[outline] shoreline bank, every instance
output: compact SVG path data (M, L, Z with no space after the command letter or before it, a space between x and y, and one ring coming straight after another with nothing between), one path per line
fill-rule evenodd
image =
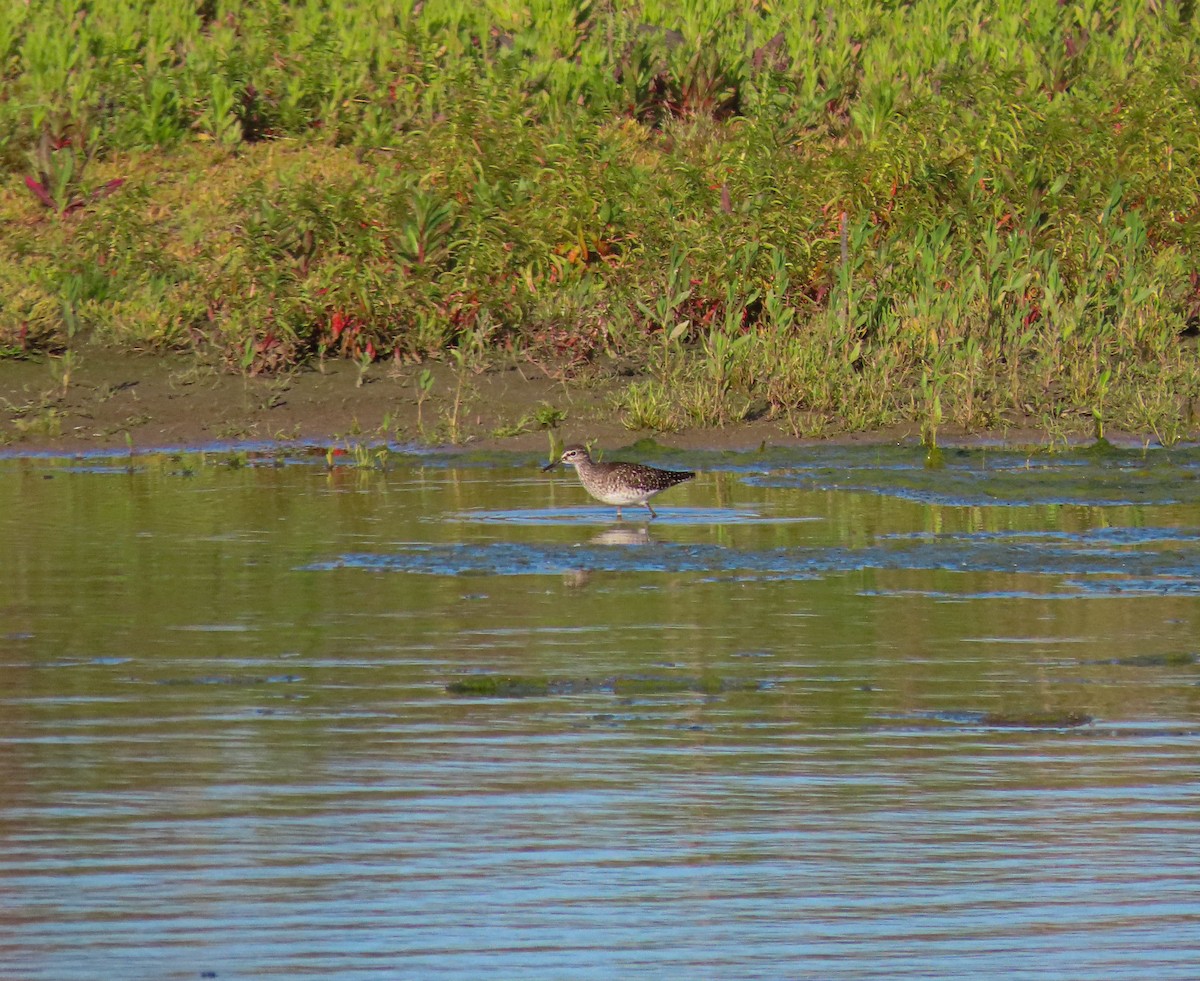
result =
M648 438L672 448L739 451L771 446L920 443L923 433L916 423L863 432L844 431L830 424L820 436L796 435L782 419L761 418L720 427L692 427L663 433L626 427L615 398L630 380L617 374L560 381L535 366L516 364L461 377L446 365L392 367L376 364L363 374L352 362L336 361L275 376L245 377L205 366L189 356L88 353L65 379L56 361L0 361L0 452L4 455L112 455L130 452L259 444L340 446L388 444L428 448L548 453L551 431L564 442L593 440L608 449L623 447ZM947 426L938 431L939 446L994 445L1063 448L1095 443L1089 420L1083 418L1057 432L1019 422L992 430L970 432ZM1106 431L1105 438L1114 445L1138 448L1159 445L1152 434Z

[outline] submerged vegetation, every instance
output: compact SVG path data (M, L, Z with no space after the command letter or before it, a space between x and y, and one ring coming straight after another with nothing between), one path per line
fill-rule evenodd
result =
M235 0L37 0L0 6L0 356L54 355L64 387L85 343L132 349L188 349L240 372L263 373L340 356L360 364L447 359L462 372L517 357L561 375L620 371L629 378L618 405L631 429L723 424L770 414L797 435L919 421L932 441L941 424L977 429L1030 420L1064 432L1117 426L1171 440L1190 432L1200 387L1200 54L1192 4L1163 0L962 4L946 0L749 3L373 0L344 4Z

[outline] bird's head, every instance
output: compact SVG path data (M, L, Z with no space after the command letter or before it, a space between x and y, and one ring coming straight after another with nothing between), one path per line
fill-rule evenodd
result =
M573 445L565 448L559 459L552 461L543 468L543 472L550 470L560 464L575 465L590 461L590 456L586 447L579 445Z

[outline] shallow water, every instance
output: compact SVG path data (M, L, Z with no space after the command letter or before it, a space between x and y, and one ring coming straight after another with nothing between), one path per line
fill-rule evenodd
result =
M699 478L656 499L660 520L617 522L567 475L541 476L532 457L395 455L386 473L326 468L323 456L217 453L106 460L0 459L0 977L18 979L504 977L1020 977L1196 978L1200 954L1200 452L1194 450L1027 455L1001 450L952 451L937 469L914 447L658 455L661 464L700 466Z

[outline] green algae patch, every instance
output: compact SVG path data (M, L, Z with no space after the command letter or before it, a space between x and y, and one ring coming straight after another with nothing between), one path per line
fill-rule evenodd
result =
M1068 711L1060 712L1044 710L1036 710L1027 712L938 711L925 713L915 713L915 718L925 724L972 728L1017 729L1070 729L1090 725L1094 722L1093 716L1079 712Z
M1169 653L1137 655L1106 660L1097 663L1134 667L1182 667L1195 665L1200 659L1197 654L1185 652L1173 652Z
M692 682L688 679L664 677L630 677L614 679L613 684L613 693L622 696L640 695L673 694L692 690Z
M1086 714L1073 712L1060 713L1046 712L1032 712L1030 713L986 713L978 720L982 725L1000 728L1028 728L1057 729L1074 728L1091 724L1094 720L1092 716Z
M170 686L251 686L267 684L294 683L303 680L301 676L289 674L268 676L234 675L209 675L192 678L168 678L156 680L155 684Z
M519 698L545 696L550 693L551 685L547 678L511 676L479 675L462 679L445 685L447 692L454 695L469 697Z
M615 695L624 696L688 693L696 693L708 695L716 695L735 690L756 690L759 686L753 682L742 682L722 678L716 675L707 673L697 676L648 676L620 677L612 680L612 689Z
M451 695L482 698L518 698L554 695L562 696L600 693L624 697L689 694L718 695L734 691L756 691L763 687L762 683L724 678L714 674L672 676L660 675L617 676L604 678L554 679L547 678L480 674L447 683L446 690Z

